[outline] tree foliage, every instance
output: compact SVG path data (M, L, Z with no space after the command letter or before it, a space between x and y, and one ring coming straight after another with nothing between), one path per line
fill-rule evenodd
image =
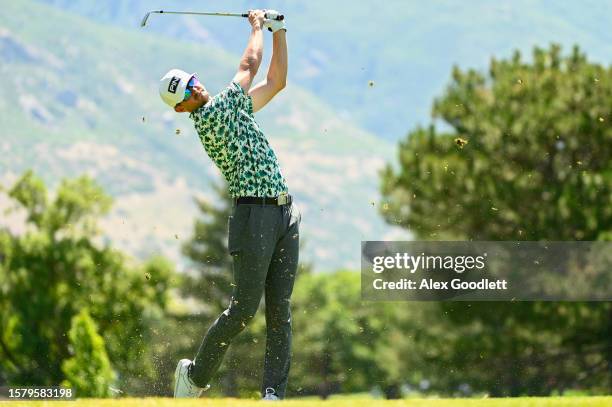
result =
M79 397L106 397L111 395L110 388L114 380L114 375L106 352L103 338L98 334L96 325L85 308L76 315L72 319L71 327L68 333L70 352L73 356L63 361L62 370L67 378L62 385L72 388Z
M407 227L421 240L608 240L612 229L612 133L610 110L612 103L612 69L590 62L577 47L565 57L557 45L546 49L534 48L531 61L524 61L518 51L508 60L492 59L488 73L454 68L448 90L434 102L433 115L444 126L414 129L400 144L397 167L388 165L382 175L382 192L386 203L380 210L387 222ZM612 359L612 308L609 303L447 303L440 305L440 316L456 334L443 342L448 351L438 363L440 371L435 384L449 392L463 384L498 395L547 394L573 387L610 388Z
M452 81L444 95L435 101L432 114L451 128L452 132L441 132L432 127L411 132L399 147L399 172L388 165L383 175L382 193L388 200L388 210L381 212L386 220L408 227L422 238L433 239L450 238L484 240L595 240L612 229L612 186L610 160L612 156L612 132L610 110L612 95L612 70L589 62L577 47L569 56L562 57L559 47L553 45L549 50L535 49L532 62L523 61L518 50L510 60L492 60L488 75L472 70L453 69Z
M422 380L428 378L432 359L436 359L437 342L444 337L447 326L435 317L433 304L371 303L361 302L360 274L347 270L330 273L304 274L296 285L293 297L294 325L294 357L290 384L292 392L304 395L317 394L324 399L337 392L346 393L368 391L378 389L387 399L402 397L402 388L405 384L417 389Z
M117 384L125 391L144 392L155 374L147 344L151 334L151 325L164 316L173 266L161 258L153 258L143 265L136 265L119 252L101 243L96 221L110 210L111 200L91 179L84 177L63 181L51 198L42 181L31 172L26 172L7 192L15 204L13 211L27 219L24 233L15 233L7 229L0 230L0 302L2 309L0 316L0 369L9 383L26 385L56 385L65 379L62 363L71 357L69 333L72 318L85 308L96 322L100 334L104 339L110 362L119 375Z

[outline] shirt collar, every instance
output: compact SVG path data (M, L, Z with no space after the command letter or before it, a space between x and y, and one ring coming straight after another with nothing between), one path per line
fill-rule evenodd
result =
M212 100L212 97L210 97L208 102L200 107L189 114L189 118L193 120L197 119L196 118L196 115L201 111L202 111L208 106L209 106Z

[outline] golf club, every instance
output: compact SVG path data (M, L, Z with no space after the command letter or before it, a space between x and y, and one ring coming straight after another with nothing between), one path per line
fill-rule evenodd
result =
M195 15L215 16L234 17L248 17L248 13L234 13L212 12L201 12L179 11L172 11L156 10L154 11L150 11L146 13L141 22L141 27L145 26L147 22L149 17L152 13L163 14L172 14ZM273 16L272 20L273 19L278 20L284 20L284 15ZM270 19L266 13L266 18Z

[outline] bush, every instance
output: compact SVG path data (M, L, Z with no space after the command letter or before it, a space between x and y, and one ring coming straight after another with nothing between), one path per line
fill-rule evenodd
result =
M102 337L98 334L96 325L87 310L83 310L72 318L70 330L68 334L69 340L69 348L73 356L62 363L62 370L67 378L62 385L72 388L79 397L110 397L110 386L115 378L104 344Z

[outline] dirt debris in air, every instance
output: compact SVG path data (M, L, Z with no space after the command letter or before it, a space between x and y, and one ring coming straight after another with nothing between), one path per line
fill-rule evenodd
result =
M178 127L175 131L176 136L177 135L180 135L181 131Z
M463 149L463 147L469 143L469 141L460 137L458 137L454 139L455 144L460 148Z

